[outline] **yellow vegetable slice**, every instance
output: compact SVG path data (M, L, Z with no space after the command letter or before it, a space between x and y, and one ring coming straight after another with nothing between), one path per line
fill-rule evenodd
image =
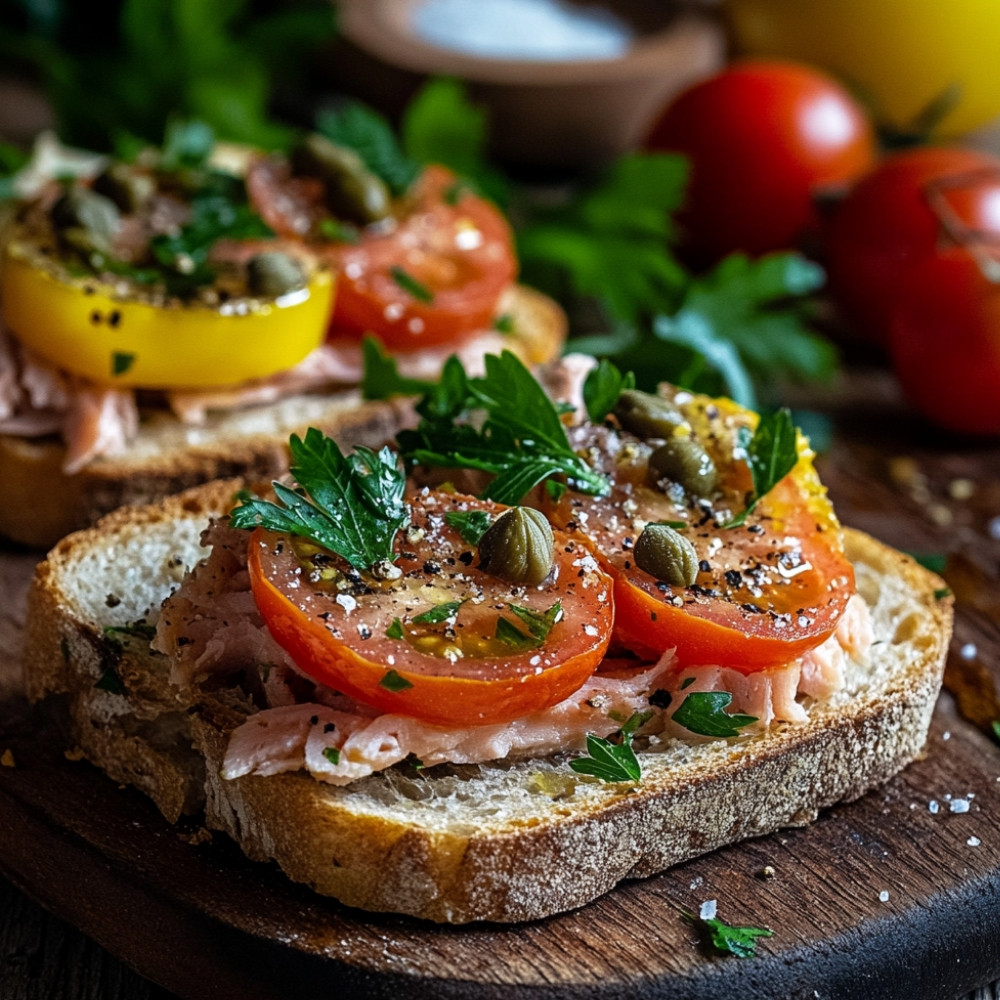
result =
M306 288L273 299L239 298L214 306L173 301L158 305L131 293L126 282L112 283L89 276L73 276L54 267L44 266L26 244L14 241L6 246L0 266L0 315L9 330L31 351L60 368L99 384L127 388L172 389L230 386L290 369L323 342L332 308L336 279L327 269L313 272Z

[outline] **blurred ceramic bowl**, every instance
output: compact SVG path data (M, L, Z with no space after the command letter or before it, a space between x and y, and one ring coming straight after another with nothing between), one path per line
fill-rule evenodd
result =
M653 119L671 95L721 67L725 51L724 38L709 4L666 0L487 0L340 0L340 26L343 39L368 57L366 99L399 91L401 74L424 78L438 74L466 80L472 98L489 111L492 154L507 163L532 167L580 169L604 162L641 144ZM367 74L363 71L353 82L363 84ZM456 10L476 18L456 19Z

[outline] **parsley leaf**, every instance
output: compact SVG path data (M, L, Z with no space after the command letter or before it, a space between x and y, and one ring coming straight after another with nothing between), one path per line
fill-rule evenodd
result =
M638 781L641 777L641 766L632 747L632 737L635 731L649 718L652 713L634 713L619 732L621 743L615 743L607 739L588 734L586 738L588 755L570 761L570 767L578 773L593 775L607 782Z
M461 178L448 193L449 202L457 205L464 193L471 188L483 193L501 205L506 203L508 196L508 183L502 173L490 165L486 156L488 124L484 110L470 101L461 82L453 78L431 79L416 95L407 107L401 122L401 139L403 147L410 158L420 163L440 163L450 168Z
M322 755L334 766L338 766L340 759L340 749L333 746L323 748Z
M543 613L536 612L531 609L510 603L507 607L527 626L528 634L523 633L512 623L502 616L498 618L495 635L500 640L517 652L522 652L537 648L545 642L553 626L562 619L563 609L558 601Z
M615 405L623 390L635 387L635 379L632 372L622 373L616 366L606 359L601 359L596 366L589 371L585 378L582 391L584 403L590 420L595 423L602 422Z
M400 375L395 360L383 350L378 340L367 333L362 340L363 370L361 386L362 397L369 400L387 399L399 395L418 395L431 391L434 383L424 380L410 378Z
M712 692L694 692L687 695L672 715L673 721L696 734L715 737L733 737L740 735L740 729L757 721L755 717L740 714L730 715L724 709L733 701L730 692L714 691Z
M609 488L607 480L577 455L570 444L556 406L521 361L512 352L504 351L500 356L488 355L485 360L486 375L470 379L456 358L451 357L444 367L441 381L424 396L416 407L422 418L416 430L403 430L396 438L407 465L419 464L431 467L477 469L495 475L482 496L508 505L517 505L531 489L552 475L565 475L573 487L582 492L604 496ZM474 411L485 411L486 417L479 426L460 421Z
M601 301L613 317L634 323L676 301L687 281L686 272L672 256L669 244L674 232L670 214L681 205L688 170L682 157L664 154L631 154L618 159L589 185L571 195L561 204L528 206L527 218L516 228L516 242L525 282L564 300L567 292Z
M379 682L379 686L387 690L394 692L400 692L413 687L413 684L394 670L390 668Z
M993 720L991 724L992 731L995 738L1000 742L1000 720Z
M434 294L428 287L414 277L399 265L393 265L390 269L390 275L397 286L419 301L428 304L433 302Z
M739 447L745 452L753 481L753 494L745 509L724 526L730 528L741 526L759 501L793 469L798 460L797 433L789 411L783 408L774 413L762 415L752 435L746 427L740 427L737 434Z
M756 956L756 942L759 937L773 937L773 930L746 926L731 926L714 917L712 918L699 918L700 922L710 931L712 944L717 950L743 958L751 958Z
M290 443L292 457L291 472L299 486L295 490L276 481L272 485L281 505L257 498L245 500L232 511L231 522L237 528L254 528L258 526L303 537L334 552L358 569L368 569L380 561L393 559L393 544L396 533L409 522L409 509L402 499L406 480L393 452L384 447L379 453L359 446L351 456L345 456L334 441L315 428L308 428L304 440L293 434Z
M317 116L316 125L318 131L336 144L349 148L358 154L368 169L386 183L392 192L397 195L404 193L418 176L421 166L404 153L388 120L371 108L353 100L337 111L327 111Z
M482 536L491 525L491 516L483 510L471 510L469 511L449 511L445 513L444 518L446 523L457 530L459 534L466 543L472 545L477 545Z
M410 620L414 624L437 624L455 617L459 609L466 602L463 600L456 600L439 604L425 612L415 616Z

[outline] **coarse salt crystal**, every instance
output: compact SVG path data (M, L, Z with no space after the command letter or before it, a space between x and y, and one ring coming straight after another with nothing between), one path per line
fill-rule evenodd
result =
M703 902L700 907L699 914L701 920L710 920L716 918L717 908L717 899L711 899Z
M964 660L972 660L976 658L978 651L976 645L970 642L971 643L966 643L961 647L959 655Z
M931 800L928 805L929 811L933 814L937 814L939 811L939 804L937 800Z
M882 890L879 894L879 898L880 902L886 902L890 899L890 894L888 890Z
M970 836L966 842L968 846L973 847L977 847L981 845L981 839L975 836Z
M958 798L960 799L953 799L950 803L950 811L953 813L967 813L971 807L968 799Z

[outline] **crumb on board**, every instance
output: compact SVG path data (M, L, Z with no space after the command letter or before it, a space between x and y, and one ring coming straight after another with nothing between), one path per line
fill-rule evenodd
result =
M75 762L84 759L84 752L79 746L71 748L64 751L64 755L65 759Z
M0 755L0 766L8 767L12 768L16 766L13 751L9 748L5 748Z

